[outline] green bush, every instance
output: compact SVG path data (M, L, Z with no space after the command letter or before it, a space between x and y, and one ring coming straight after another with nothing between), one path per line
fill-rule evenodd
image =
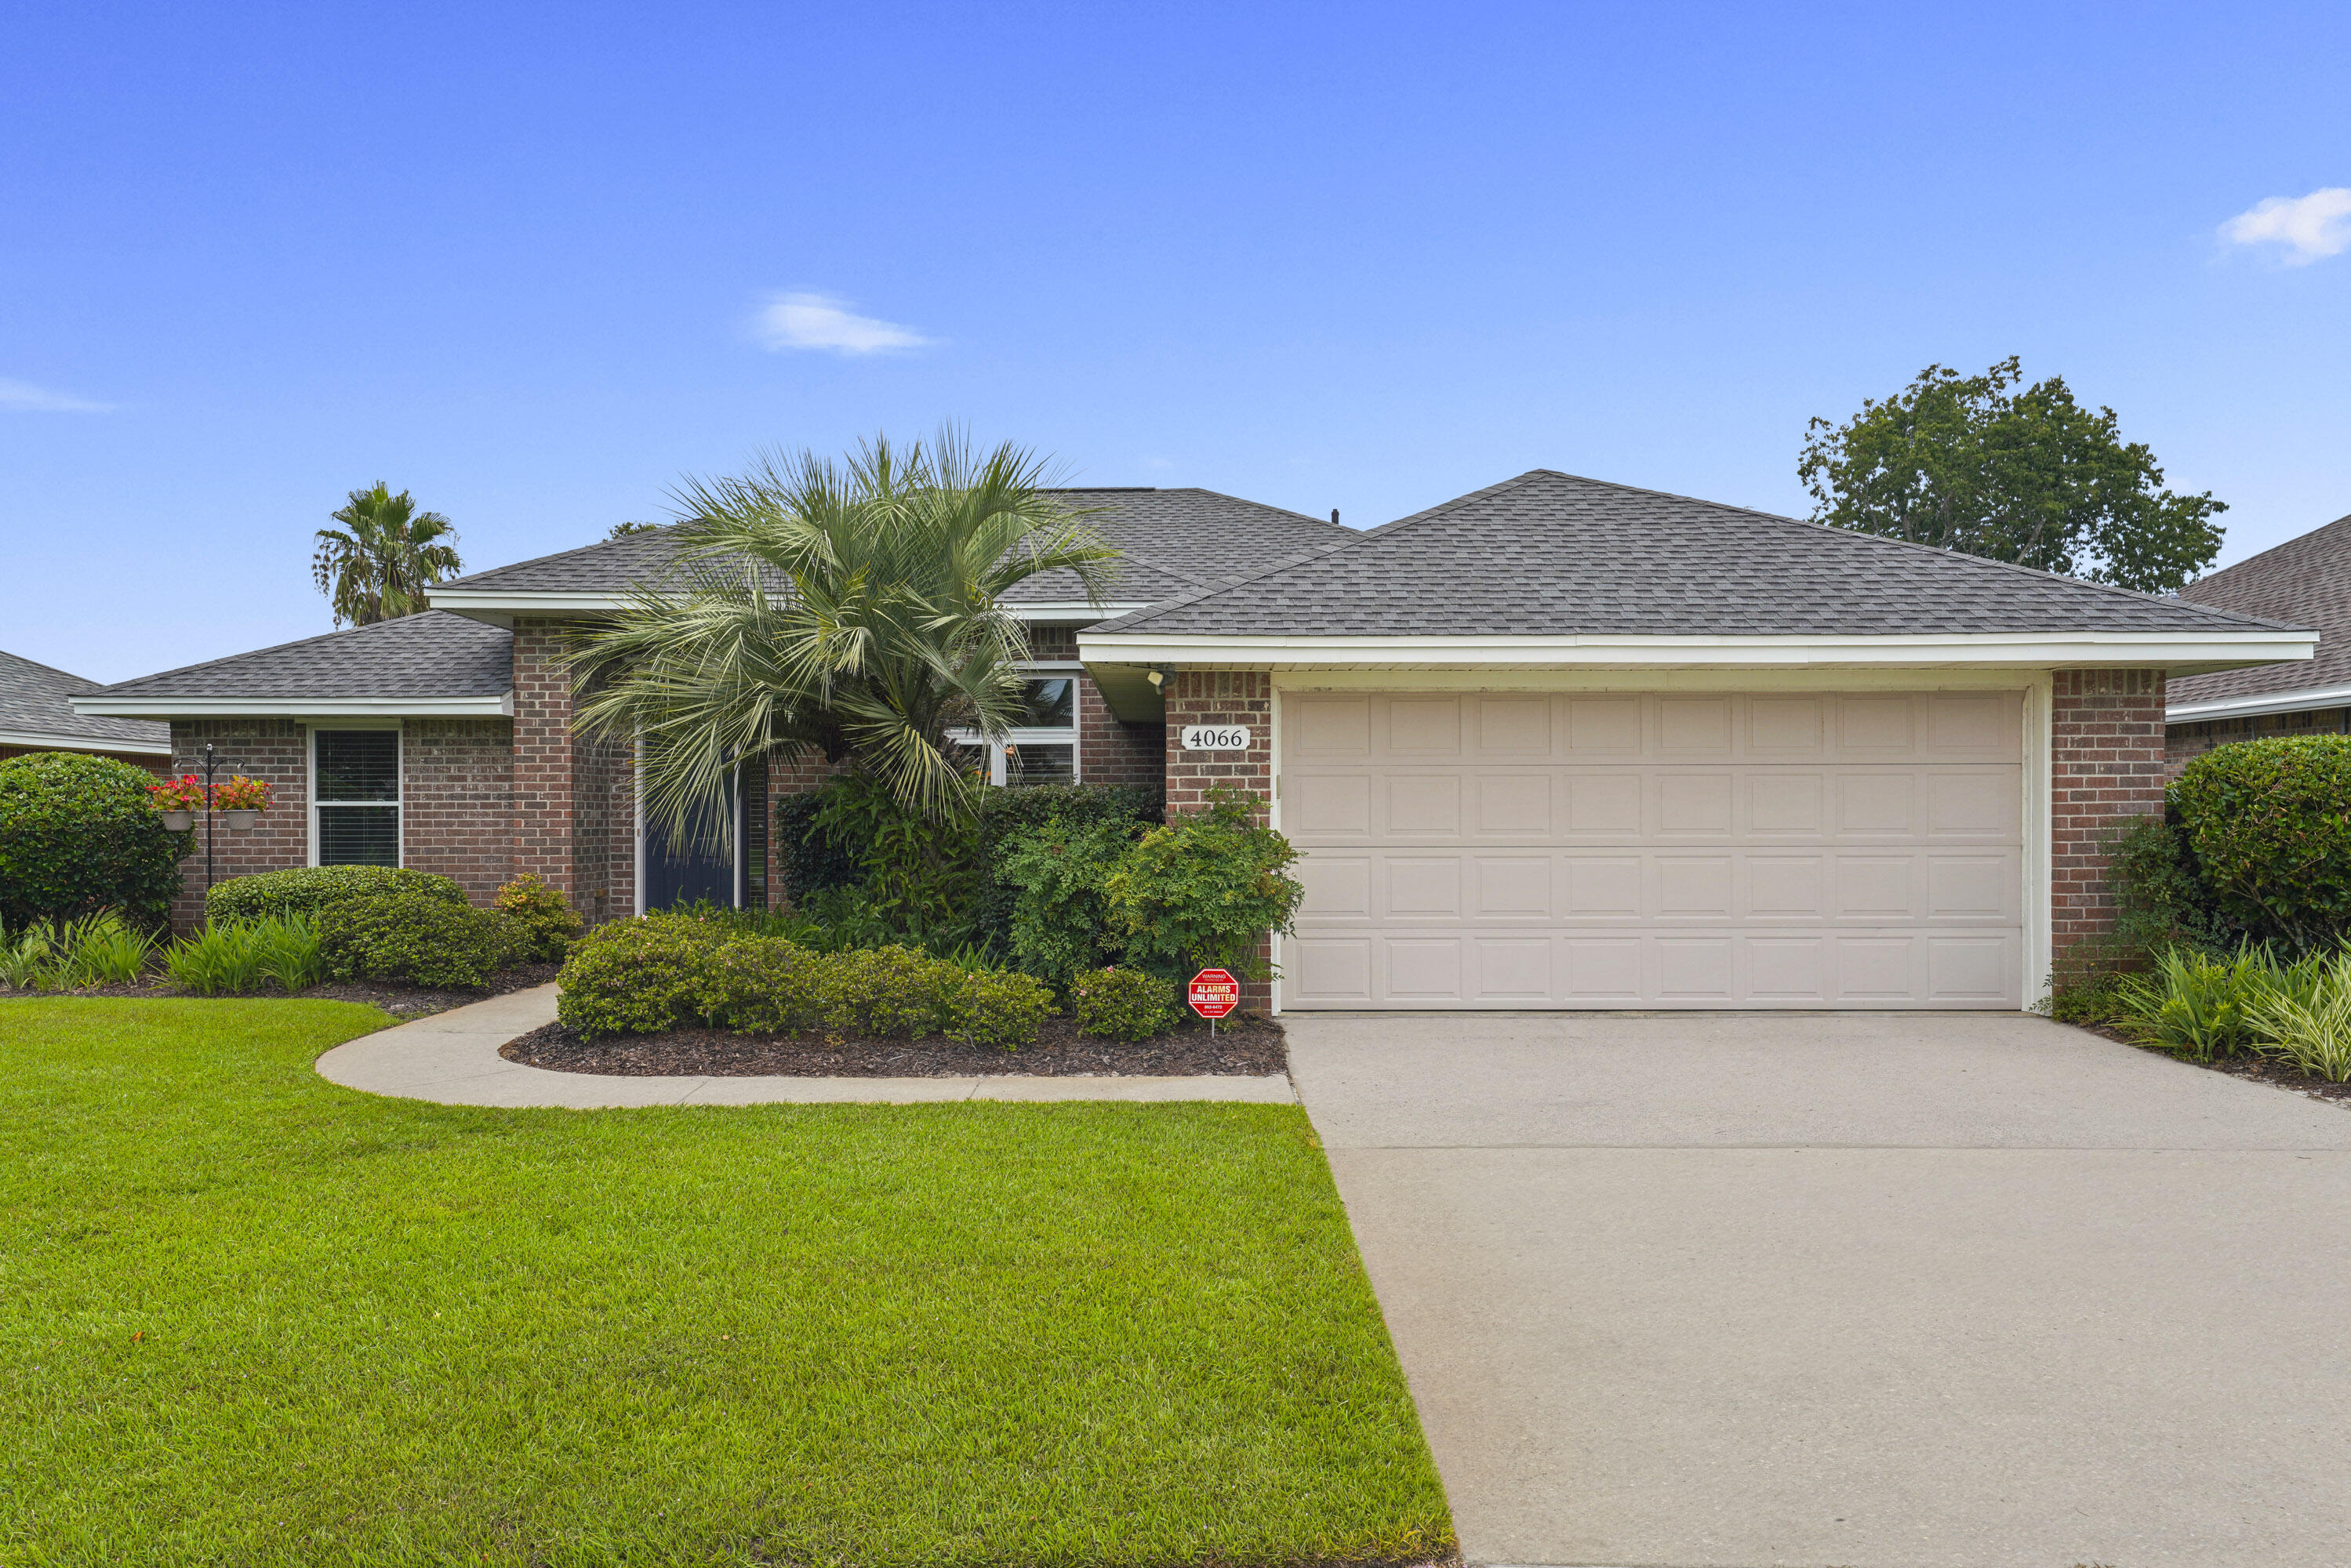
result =
M1082 1033L1132 1041L1143 1040L1170 1030L1180 1019L1176 982L1142 969L1112 967L1077 975L1070 993L1076 1023Z
M714 988L714 958L731 934L715 924L670 912L609 923L596 928L574 946L559 977L558 1019L582 1037L591 1039L612 1034L657 1032L705 1022Z
M1271 969L1258 955L1258 944L1270 931L1289 932L1304 889L1287 871L1299 853L1280 832L1251 823L1252 798L1217 790L1206 810L1179 817L1143 836L1105 879L1103 888L1112 918L1126 932L1126 959L1176 979L1202 966L1214 965L1250 977L1264 978Z
M541 960L561 960L582 931L582 918L569 907L561 892L546 884L536 873L527 873L497 889L492 906L511 920L523 936L530 957Z
M827 889L854 885L862 879L860 863L868 845L837 841L831 831L818 826L816 817L825 802L820 789L781 797L774 804L771 859L779 872L788 898L795 907L803 907L810 895Z
M1004 861L1009 846L1050 823L1060 823L1067 831L1081 831L1100 824L1120 824L1130 839L1160 823L1163 801L1158 793L1130 786L1052 785L987 789L981 797L978 831L979 883L969 916L973 940L1003 953L1012 951L1012 924L1022 888L1004 874Z
M1067 994L1074 977L1115 960L1124 945L1123 935L1111 921L1103 883L1136 840L1140 827L1130 821L1102 818L1074 821L1051 818L1003 841L998 850L997 881L1017 890L1008 930L1011 956L1022 968Z
M449 902L424 893L400 891L329 904L315 917L329 972L337 977L413 984L432 988L479 989L497 971L526 960L528 953L528 937L510 918L497 912Z
M2296 737L2230 744L2192 759L2168 792L2202 883L2219 914L2258 940L2279 940L2298 953L2333 946L2351 929L2351 737Z
M2267 954L2248 946L2230 960L2216 959L2191 950L2175 947L2158 953L2152 974L2123 976L2113 988L2115 1019L2138 1040L2206 1062L2240 1054L2255 1042L2252 1009L2267 990L2271 967Z
M2255 992L2249 1008L2257 1038L2264 1053L2283 1061L2300 1071L2333 1083L2351 1082L2351 952L2339 952L2332 956L2306 960L2299 984L2281 984Z
M2244 935L2220 913L2202 879L2184 829L2162 817L2148 816L2122 825L2106 841L2107 882L2117 909L2111 946L2119 956L2130 959L2182 943L2217 950L2240 946Z
M172 945L163 955L166 973L174 988L197 995L249 995L271 986L290 994L318 983L328 976L322 939L315 919L301 914L246 921L216 921L196 935Z
M974 1044L1014 1050L1035 1041L1045 1019L1054 1011L1052 993L1033 977L1013 970L967 970L944 960L934 959L935 983L940 991L942 1029Z
M920 1036L937 1032L948 1009L941 994L942 962L906 946L893 946L831 955L823 967L819 1003L822 1024L830 1030L878 1036Z
M65 990L138 980L143 974L156 942L152 936L128 924L110 911L74 921L37 923L11 935L0 927L0 987L16 991Z
M210 922L250 920L300 914L314 914L332 904L358 898L400 893L425 896L459 905L467 903L464 889L452 878L404 868L348 865L297 868L235 877L216 883L206 894L206 915Z
M712 1024L738 1033L798 1033L820 1022L827 958L778 937L737 935L708 951L703 961L705 966L700 1005L701 1017Z
M0 928L16 932L42 921L68 921L112 908L135 925L162 927L181 883L180 862L191 848L191 834L167 832L148 792L155 778L142 768L113 759L64 753L33 753L0 760Z

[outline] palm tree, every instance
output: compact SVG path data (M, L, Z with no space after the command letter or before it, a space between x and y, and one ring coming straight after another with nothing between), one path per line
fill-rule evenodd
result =
M463 570L451 520L438 513L418 510L408 491L393 495L380 481L371 489L350 491L348 504L330 516L344 528L318 530L313 580L330 599L337 624L367 625L424 610L424 589Z
M1039 572L1070 569L1098 604L1118 554L1096 530L1044 490L1041 461L1008 443L979 456L952 430L903 449L879 437L840 463L810 454L759 454L745 476L689 482L674 496L684 519L671 580L639 586L622 612L570 652L583 730L636 744L646 809L676 837L710 837L735 760L785 745L809 746L869 777L909 812L935 819L959 817L974 802L973 786L947 736L962 727L996 741L1019 719L1026 630L999 602L1007 590Z

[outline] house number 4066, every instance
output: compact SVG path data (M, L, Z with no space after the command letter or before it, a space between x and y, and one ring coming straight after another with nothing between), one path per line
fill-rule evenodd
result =
M1223 726L1196 725L1184 727L1180 736L1182 748L1188 751L1247 751L1251 746L1251 730L1246 726Z

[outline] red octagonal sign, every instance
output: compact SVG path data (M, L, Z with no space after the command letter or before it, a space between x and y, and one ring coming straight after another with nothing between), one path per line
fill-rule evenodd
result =
M1212 1020L1226 1018L1238 1007L1240 997L1240 984L1232 974L1222 968L1207 968L1196 974L1190 981L1187 989L1187 1003L1199 1015Z

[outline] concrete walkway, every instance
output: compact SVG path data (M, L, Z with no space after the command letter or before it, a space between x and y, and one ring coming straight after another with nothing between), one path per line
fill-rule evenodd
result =
M1465 1556L1484 1563L2180 1568L2341 1568L2351 1547L2351 1110L2189 1066L2022 1015L1288 1015L1293 1074L1328 1151L1449 1491Z
M551 983L439 1013L354 1040L324 1053L315 1065L321 1075L340 1085L377 1094L466 1105L596 1109L656 1105L995 1101L1217 1101L1288 1103L1296 1098L1288 1077L985 1076L946 1078L746 1076L627 1077L557 1071L510 1061L497 1054L503 1044L556 1019L557 988Z

